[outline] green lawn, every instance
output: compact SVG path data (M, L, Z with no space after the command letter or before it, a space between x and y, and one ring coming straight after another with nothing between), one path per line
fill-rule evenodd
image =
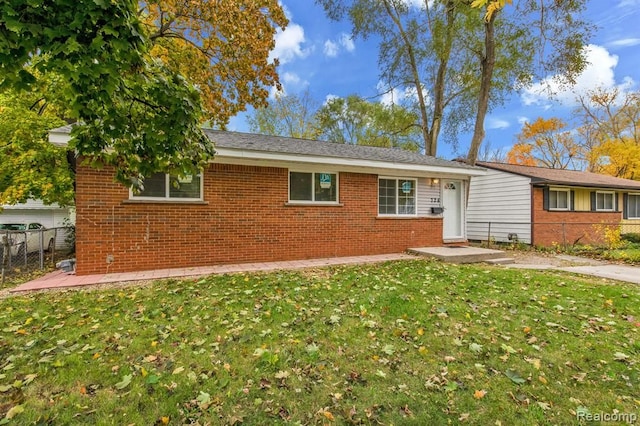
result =
M213 276L205 279L164 281L109 290L54 292L12 297L0 301L0 420L0 424L96 424L100 425L205 424L453 424L504 425L527 424L577 424L579 418L602 415L639 415L640 409L640 286L574 277L554 272L537 272L478 266L456 266L417 260L374 265L263 274Z

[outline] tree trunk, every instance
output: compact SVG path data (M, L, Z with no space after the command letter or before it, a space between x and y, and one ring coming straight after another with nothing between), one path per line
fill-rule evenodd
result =
M498 11L492 14L490 19L484 23L485 33L485 48L484 57L481 58L481 81L477 106L477 112L473 134L467 157L468 164L474 165L477 161L479 150L485 136L484 123L488 109L492 77L495 65L496 51L494 24Z
M431 125L428 134L429 140L428 144L431 148L430 152L425 152L427 155L436 156L438 140L441 128L444 111L444 93L453 37L453 28L456 16L454 1L447 1L447 7L446 17L447 19L445 40L442 47L442 51L439 53L440 59L437 72L436 79L434 86L434 110Z

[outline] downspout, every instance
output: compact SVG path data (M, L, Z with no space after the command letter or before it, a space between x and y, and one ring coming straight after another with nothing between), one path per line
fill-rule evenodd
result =
M534 186L530 179L530 210L531 210L530 214L531 222L530 226L531 238L531 248L535 247L535 219L534 196Z

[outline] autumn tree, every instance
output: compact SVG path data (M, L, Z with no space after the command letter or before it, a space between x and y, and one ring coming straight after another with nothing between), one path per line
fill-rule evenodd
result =
M249 104L262 105L267 96L266 85L277 84L273 63L268 63L268 53L274 43L275 25L286 25L286 19L276 0L157 2L73 0L44 0L37 2L22 0L4 0L0 6L0 89L27 89L35 83L37 75L56 73L69 85L60 101L68 106L73 119L79 123L72 132L71 147L94 166L110 165L115 167L117 179L127 185L139 183L142 178L155 172L194 173L206 164L216 152L200 127L204 121L223 126L231 116ZM187 66L193 67L192 74L185 70Z
M580 19L580 12L584 9L586 0L573 0L560 2L553 0L530 1L486 0L439 0L427 2L420 8L405 0L316 0L323 5L329 18L351 20L354 35L364 37L380 36L379 64L383 81L391 88L412 87L417 100L418 115L427 154L436 155L439 132L444 129L449 141L455 144L461 131L473 131L467 155L469 163L475 163L484 135L484 119L491 108L501 104L514 90L529 85L535 78L552 75L570 84L585 66L584 48L591 26Z
M316 118L321 133L319 138L330 142L385 147L398 147L416 152L421 149L419 128L414 124L417 118L413 112L396 105L386 105L376 102L370 102L356 95L352 95L345 98L335 98L328 100L318 112Z
M539 116L533 123L525 123L522 130L517 136L517 142L507 155L507 163L544 167L556 169L566 169L579 170L583 169L581 147L576 141L568 126L563 120L556 118L545 119Z
M253 132L261 134L274 135L298 138L317 139L320 133L316 118L316 114L319 108L319 103L312 98L308 90L300 95L293 94L289 95L282 92L277 92L274 98L270 100L266 107L257 108L248 118L249 129Z
M247 104L256 107L266 106L270 88L280 86L276 68L278 64L277 60L270 60L269 55L275 46L276 29L287 26L287 19L282 8L277 0L231 0L217 1L151 0L140 2L139 16L146 29L151 45L151 55L159 59L172 70L183 76L190 82L198 86L206 112L205 119L211 125L224 127L228 122L229 118L246 109Z
M69 150L48 143L48 131L53 128L64 125L65 107L47 99L43 92L56 93L59 88L55 88L56 82L46 78L41 78L39 86L29 91L6 91L0 95L0 170L0 205L23 203L30 199L41 199L47 204L72 205L74 201L74 174L72 166L68 161Z
M576 111L583 121L579 130L583 136L583 143L587 146L589 154L587 158L592 170L619 177L640 180L640 92L622 92L617 88L609 89L597 88L578 98L581 107Z

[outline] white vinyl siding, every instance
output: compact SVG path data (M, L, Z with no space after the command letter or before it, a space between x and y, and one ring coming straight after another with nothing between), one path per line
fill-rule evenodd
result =
M486 175L471 177L467 214L467 239L485 241L490 237L496 241L509 242L509 234L517 234L519 242L531 243L531 186L529 178L500 171L488 169ZM489 223L491 223L491 228L489 233Z
M432 183L431 178L418 178L417 195L417 206L418 210L417 212L418 216L432 216L437 217L441 215L432 213L432 207L442 207L440 186L441 178L438 183Z

